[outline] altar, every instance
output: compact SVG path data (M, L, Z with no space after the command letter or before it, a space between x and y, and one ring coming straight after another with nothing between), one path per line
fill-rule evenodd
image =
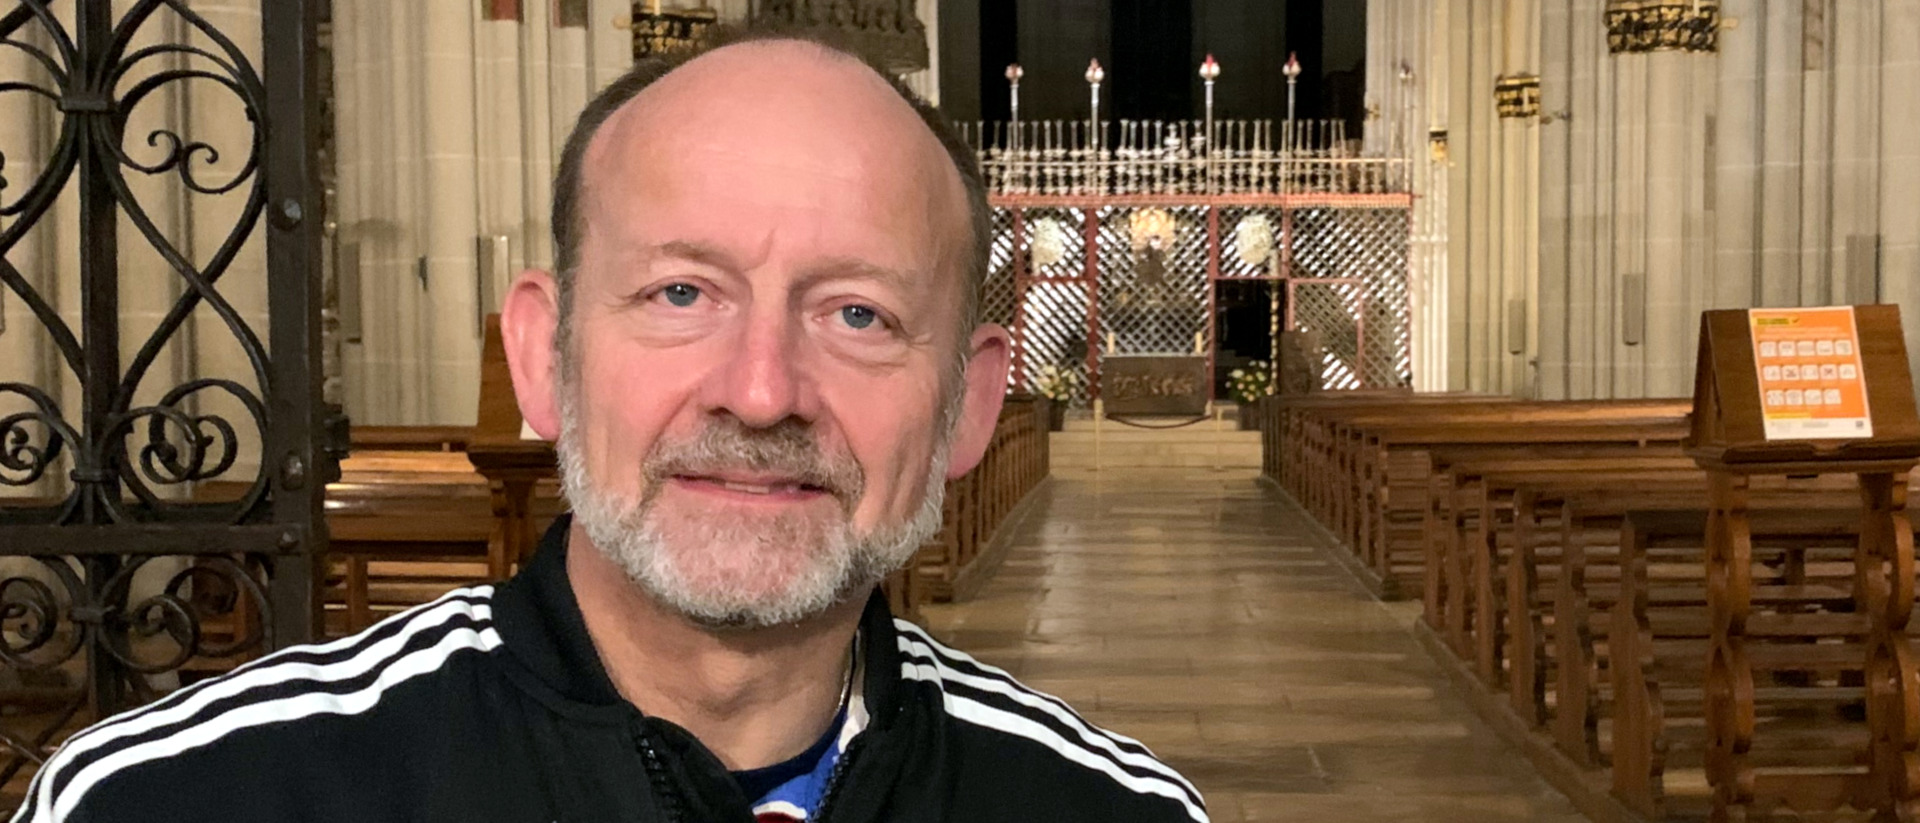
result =
M1110 354L1102 361L1100 394L1107 415L1143 415L1198 416L1206 413L1209 397L1209 359L1204 355L1180 354L1150 354L1128 355Z

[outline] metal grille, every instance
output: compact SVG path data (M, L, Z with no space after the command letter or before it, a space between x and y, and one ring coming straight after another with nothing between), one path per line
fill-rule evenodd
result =
M1350 208L1322 206L1289 211L1292 250L1289 274L1296 279L1290 315L1292 328L1321 331L1326 352L1324 388L1333 389L1405 385L1411 374L1411 330L1407 280L1409 210L1402 208ZM1323 284L1317 288L1309 280L1339 280L1341 285Z

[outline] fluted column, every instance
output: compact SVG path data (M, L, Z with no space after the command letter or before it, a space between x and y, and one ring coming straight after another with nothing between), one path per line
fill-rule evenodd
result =
M1764 3L1764 13L1754 21L1765 26L1762 108L1762 172L1760 197L1755 201L1760 211L1760 276L1759 303L1768 306L1795 306L1800 304L1800 263L1802 183L1803 101L1802 64L1803 36L1801 3Z
M1910 363L1915 367L1916 382L1920 382L1920 96L1914 92L1915 78L1920 78L1920 39L1912 34L1920 29L1920 0L1885 0L1881 27L1880 105L1882 113L1880 147L1880 221L1882 236L1879 285L1881 301L1901 304Z
M1758 207L1761 184L1761 74L1765 51L1764 0L1722 0L1722 15L1733 26L1721 31L1716 92L1717 110L1715 121L1715 165L1712 183L1715 240L1713 301L1718 308L1734 308L1754 305L1759 298Z
M1473 224L1473 180L1475 168L1469 151L1474 141L1470 125L1473 71L1473 6L1477 0L1438 0L1445 13L1444 53L1447 71L1435 81L1445 89L1444 121L1449 136L1447 177L1448 273L1448 387L1459 391L1478 387L1472 379L1472 272L1475 268Z
M1830 267L1828 289L1821 302L1841 304L1873 299L1872 282L1878 262L1879 204L1880 177L1877 169L1881 112L1880 102L1881 24L1880 3L1837 3L1830 9L1832 38L1828 52L1832 67L1832 98L1831 229L1828 233L1826 258Z
M471 422L477 406L480 343L472 320L476 311L475 273L478 265L474 239L478 222L477 152L474 83L473 3L469 0L429 0L424 5L426 30L433 33L423 44L423 175L429 200L418 214L424 231L422 252L428 262L423 323L429 328L428 347L430 354L428 419L438 422ZM545 7L545 3L529 3L529 9Z
M1686 297L1685 230L1695 178L1687 164L1690 153L1688 121L1692 101L1689 64L1695 57L1679 51L1656 51L1644 57L1647 74L1643 154L1646 171L1644 239L1645 331L1640 351L1645 370L1643 384L1630 388L1631 396L1678 396L1689 392L1695 358L1693 341L1685 334L1691 325Z
M1539 128L1539 258L1537 282L1537 362L1535 396L1555 399L1568 397L1568 352L1570 332L1571 247L1570 202L1571 192L1570 122L1556 113L1569 111L1572 105L1573 53L1571 7L1569 0L1545 0L1540 13L1540 63L1542 124Z

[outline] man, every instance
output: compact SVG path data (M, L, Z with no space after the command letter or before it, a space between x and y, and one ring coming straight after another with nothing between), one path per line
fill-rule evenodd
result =
M526 272L507 296L501 321L521 411L534 432L556 441L573 516L556 522L524 571L502 586L461 590L347 640L284 652L78 735L42 769L17 820L633 821L1206 820L1198 792L1134 741L1096 729L1063 705L891 618L875 586L939 528L943 483L978 462L995 427L1010 357L1006 331L973 320L984 264L985 196L970 154L925 105L846 51L764 32L678 60L642 64L588 106L565 149L554 200L557 273Z

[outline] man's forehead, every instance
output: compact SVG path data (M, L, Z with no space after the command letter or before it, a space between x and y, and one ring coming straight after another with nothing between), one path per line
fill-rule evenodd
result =
M823 149L850 149L884 140L893 145L903 171L926 157L927 150L941 151L938 142L910 106L887 81L858 59L815 43L797 40L767 40L734 44L697 57L656 80L610 117L587 149L589 167L608 159L619 165L690 145L750 149L813 142ZM825 151L815 154L821 162L858 153Z
M916 110L889 82L854 57L805 41L775 40L734 44L694 59L656 81L608 119L589 146L583 167L584 210L588 224L612 219L616 234L645 229L658 215L648 206L663 197L693 196L713 207L749 193L755 203L815 208L829 204L861 211L898 239L928 241L926 250L948 260L972 247L967 194L951 156ZM626 240L589 230L586 234L624 245Z

